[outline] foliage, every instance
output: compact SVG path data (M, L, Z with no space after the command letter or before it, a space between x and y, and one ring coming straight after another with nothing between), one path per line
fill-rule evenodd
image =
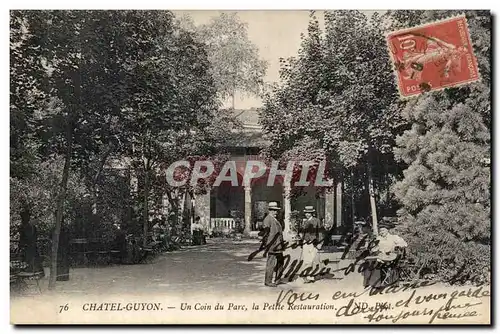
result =
M91 225L97 221L106 226L123 218L115 206L131 200L120 191L113 193L109 175L103 175L104 168L110 165L111 158L124 164L130 163L146 177L144 190L149 188L148 176L161 169L161 165L189 156L202 154L209 155L219 146L216 138L224 139L231 129L226 112L217 113L218 105L215 86L210 71L210 65L204 46L194 40L193 34L182 29L174 22L172 13L167 11L132 11L11 11L11 134L11 161L13 198L22 197L38 211L49 212L55 217L52 264L54 268L58 244L58 233L63 220ZM101 210L97 214L86 218L78 217L78 210L85 213L96 200L99 189ZM149 196L146 190L141 199L144 205L143 214L147 221ZM32 193L24 191L31 182L35 184ZM11 214L17 216L19 208L13 206ZM33 167L49 168L39 172ZM56 282L51 278L51 287ZM74 177L80 182L74 184Z
M20 178L11 177L10 182L10 233L11 237L16 238L21 219L19 214L25 205L29 209L30 219L35 220L40 238L49 238L52 230L54 226L53 221L53 216L55 208L55 200L58 194L59 176L63 163L62 157L57 157L55 160L42 162L30 177ZM65 210L68 223L73 223L76 216L82 215L80 208L82 205L89 204L85 196L87 189L82 181L81 175L72 174L68 182L68 191Z
M478 58L482 81L462 87L426 94L407 102L399 101L393 82L393 75L384 39L384 32L409 27L458 14L450 11L394 11L381 16L374 14L369 18L357 11L325 12L325 32L321 33L318 21L312 13L307 37L303 37L302 46L297 57L282 61L281 82L267 97L261 119L265 132L271 143L268 156L290 160L314 160L327 159L330 167L327 172L331 176L343 168L348 190L356 206L368 206L366 192L371 170L375 187L375 198L385 215L392 215L395 202L400 206L401 232L410 244L410 256L428 260L426 271L438 274L442 278L449 278L465 267L464 275L482 271L489 266L490 238L490 169L483 161L488 161L490 153L490 34L491 26L489 12L466 12L475 52Z
M359 11L325 11L325 32L320 31L318 18L312 12L307 36L303 36L302 45L297 57L281 61L282 66L280 74L282 82L267 96L261 118L264 130L271 143L268 155L285 160L327 160L327 176L338 179L342 173L347 178L355 172L359 176L361 184L366 184L369 176L367 166L373 170L377 199L387 192L390 184L400 172L400 168L394 160L392 151L396 135L401 133L407 125L399 112L397 95L393 82L393 76L382 29L382 18L376 13L369 18ZM356 192L363 192L359 187Z
M40 142L35 133L36 125L33 116L47 107L47 96L41 88L46 73L40 58L40 50L36 45L30 44L30 37L28 33L28 15L12 10L10 17L10 108L10 176L16 178L31 177L40 159L39 152Z
M205 45L207 50L208 56L211 66L210 72L212 76L220 98L223 100L229 97L233 97L233 109L234 107L234 95L236 91L252 95L259 95L262 90L263 80L267 67L267 62L259 58L257 47L249 40L247 30L247 24L241 21L236 12L222 13L218 17L213 17L209 23L194 28L192 22L190 25L197 33L197 40Z
M427 260L427 269L445 279L449 279L459 271L464 275L488 277L491 239L490 166L483 163L491 155L490 120L491 107L490 96L490 38L491 20L489 12L470 11L466 13L475 55L479 64L482 81L461 87L423 95L407 104L402 113L412 124L412 128L397 139L396 155L408 165L402 180L395 185L394 191L403 208L399 213L404 225L400 228L409 242L413 257ZM390 14L394 25L401 26L415 25L460 14L452 11L412 12L398 11Z

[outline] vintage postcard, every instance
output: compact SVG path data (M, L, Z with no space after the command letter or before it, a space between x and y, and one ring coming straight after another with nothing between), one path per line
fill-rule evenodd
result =
M10 318L12 324L447 324L491 324L491 30L491 13L487 10L463 11L390 10L378 11L337 10L311 11L11 10L10 17Z

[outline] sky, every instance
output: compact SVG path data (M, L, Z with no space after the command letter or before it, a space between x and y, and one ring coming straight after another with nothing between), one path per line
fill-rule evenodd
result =
M238 11L238 15L242 21L248 23L248 37L259 49L260 58L268 61L268 68L264 81L269 82L278 82L279 60L280 57L286 58L297 55L301 43L300 36L301 33L306 33L309 20L309 11ZM176 11L178 16L188 14L192 18L196 25L207 23L212 16L217 16L221 13L218 11ZM253 107L259 107L263 104L260 99L255 97L244 97L238 93L235 99L235 109L247 109ZM322 20L322 15L318 15L318 19Z
M309 20L309 11L288 10L270 11L249 11L237 11L238 15L242 21L248 23L248 37L259 49L260 58L266 60L268 63L267 73L264 79L265 82L277 82L279 78L279 57L286 58L296 56L300 47L301 42L300 35L302 33L306 34ZM220 15L221 11L174 11L179 17L187 14L191 17L196 25L208 23L211 17ZM235 100L235 109L246 109L254 107L260 107L262 103L261 99L256 97L245 97L237 93ZM323 16L322 11L317 11L317 17L320 23L320 28L323 28ZM230 106L230 102L227 100L226 107ZM365 13L369 15L370 11Z

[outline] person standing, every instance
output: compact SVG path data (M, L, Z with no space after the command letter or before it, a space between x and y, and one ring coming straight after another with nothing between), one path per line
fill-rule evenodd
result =
M118 259L120 264L122 264L126 263L127 253L127 245L126 234L121 227L121 225L117 223L113 224L113 225L115 233L115 245L114 249L119 251L119 257Z
M26 210L21 213L23 222L20 227L19 234L19 247L22 255L22 259L27 265L26 271L39 273L44 276L42 261L39 254L37 244L38 233L37 232L37 228L35 224L35 220L31 218L29 210Z
M320 220L313 216L315 210L313 206L305 206L304 211L305 219L300 230L302 237L303 242L302 253L302 259L304 268L314 268L317 261L318 252L318 248L321 241L320 239L321 232L320 234L321 225ZM315 279L314 276L306 276L303 280L307 283L314 282Z
M195 219L195 223L192 224L193 236L193 244L196 245L202 245L203 243L203 226L201 223L201 217L199 216L198 215Z
M264 238L263 242L268 248L265 278L265 286L276 287L284 264L283 251L283 232L282 227L276 218L277 215L280 209L278 206L277 202L269 202L268 207L269 211L263 222L263 228Z

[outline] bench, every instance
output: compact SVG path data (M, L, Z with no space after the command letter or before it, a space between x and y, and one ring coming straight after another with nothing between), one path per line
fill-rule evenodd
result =
M70 242L70 256L73 264L86 264L88 261L87 255L89 254L88 249L88 240L85 238L79 238L75 239L71 239Z
M98 238L89 239L83 238L79 238L70 240L71 250L70 252L72 256L73 262L74 264L77 257L79 262L84 264L88 264L97 265L102 263L105 264L109 264L113 262L118 260L121 256L121 251L114 249L109 249L109 244Z
M150 260L154 256L160 253L160 248L163 242L159 241L154 241L150 243L145 247L140 247L141 252L143 252L143 253L140 260L141 263Z
M257 239L259 238L259 231L250 231L248 236L250 237L248 238Z

